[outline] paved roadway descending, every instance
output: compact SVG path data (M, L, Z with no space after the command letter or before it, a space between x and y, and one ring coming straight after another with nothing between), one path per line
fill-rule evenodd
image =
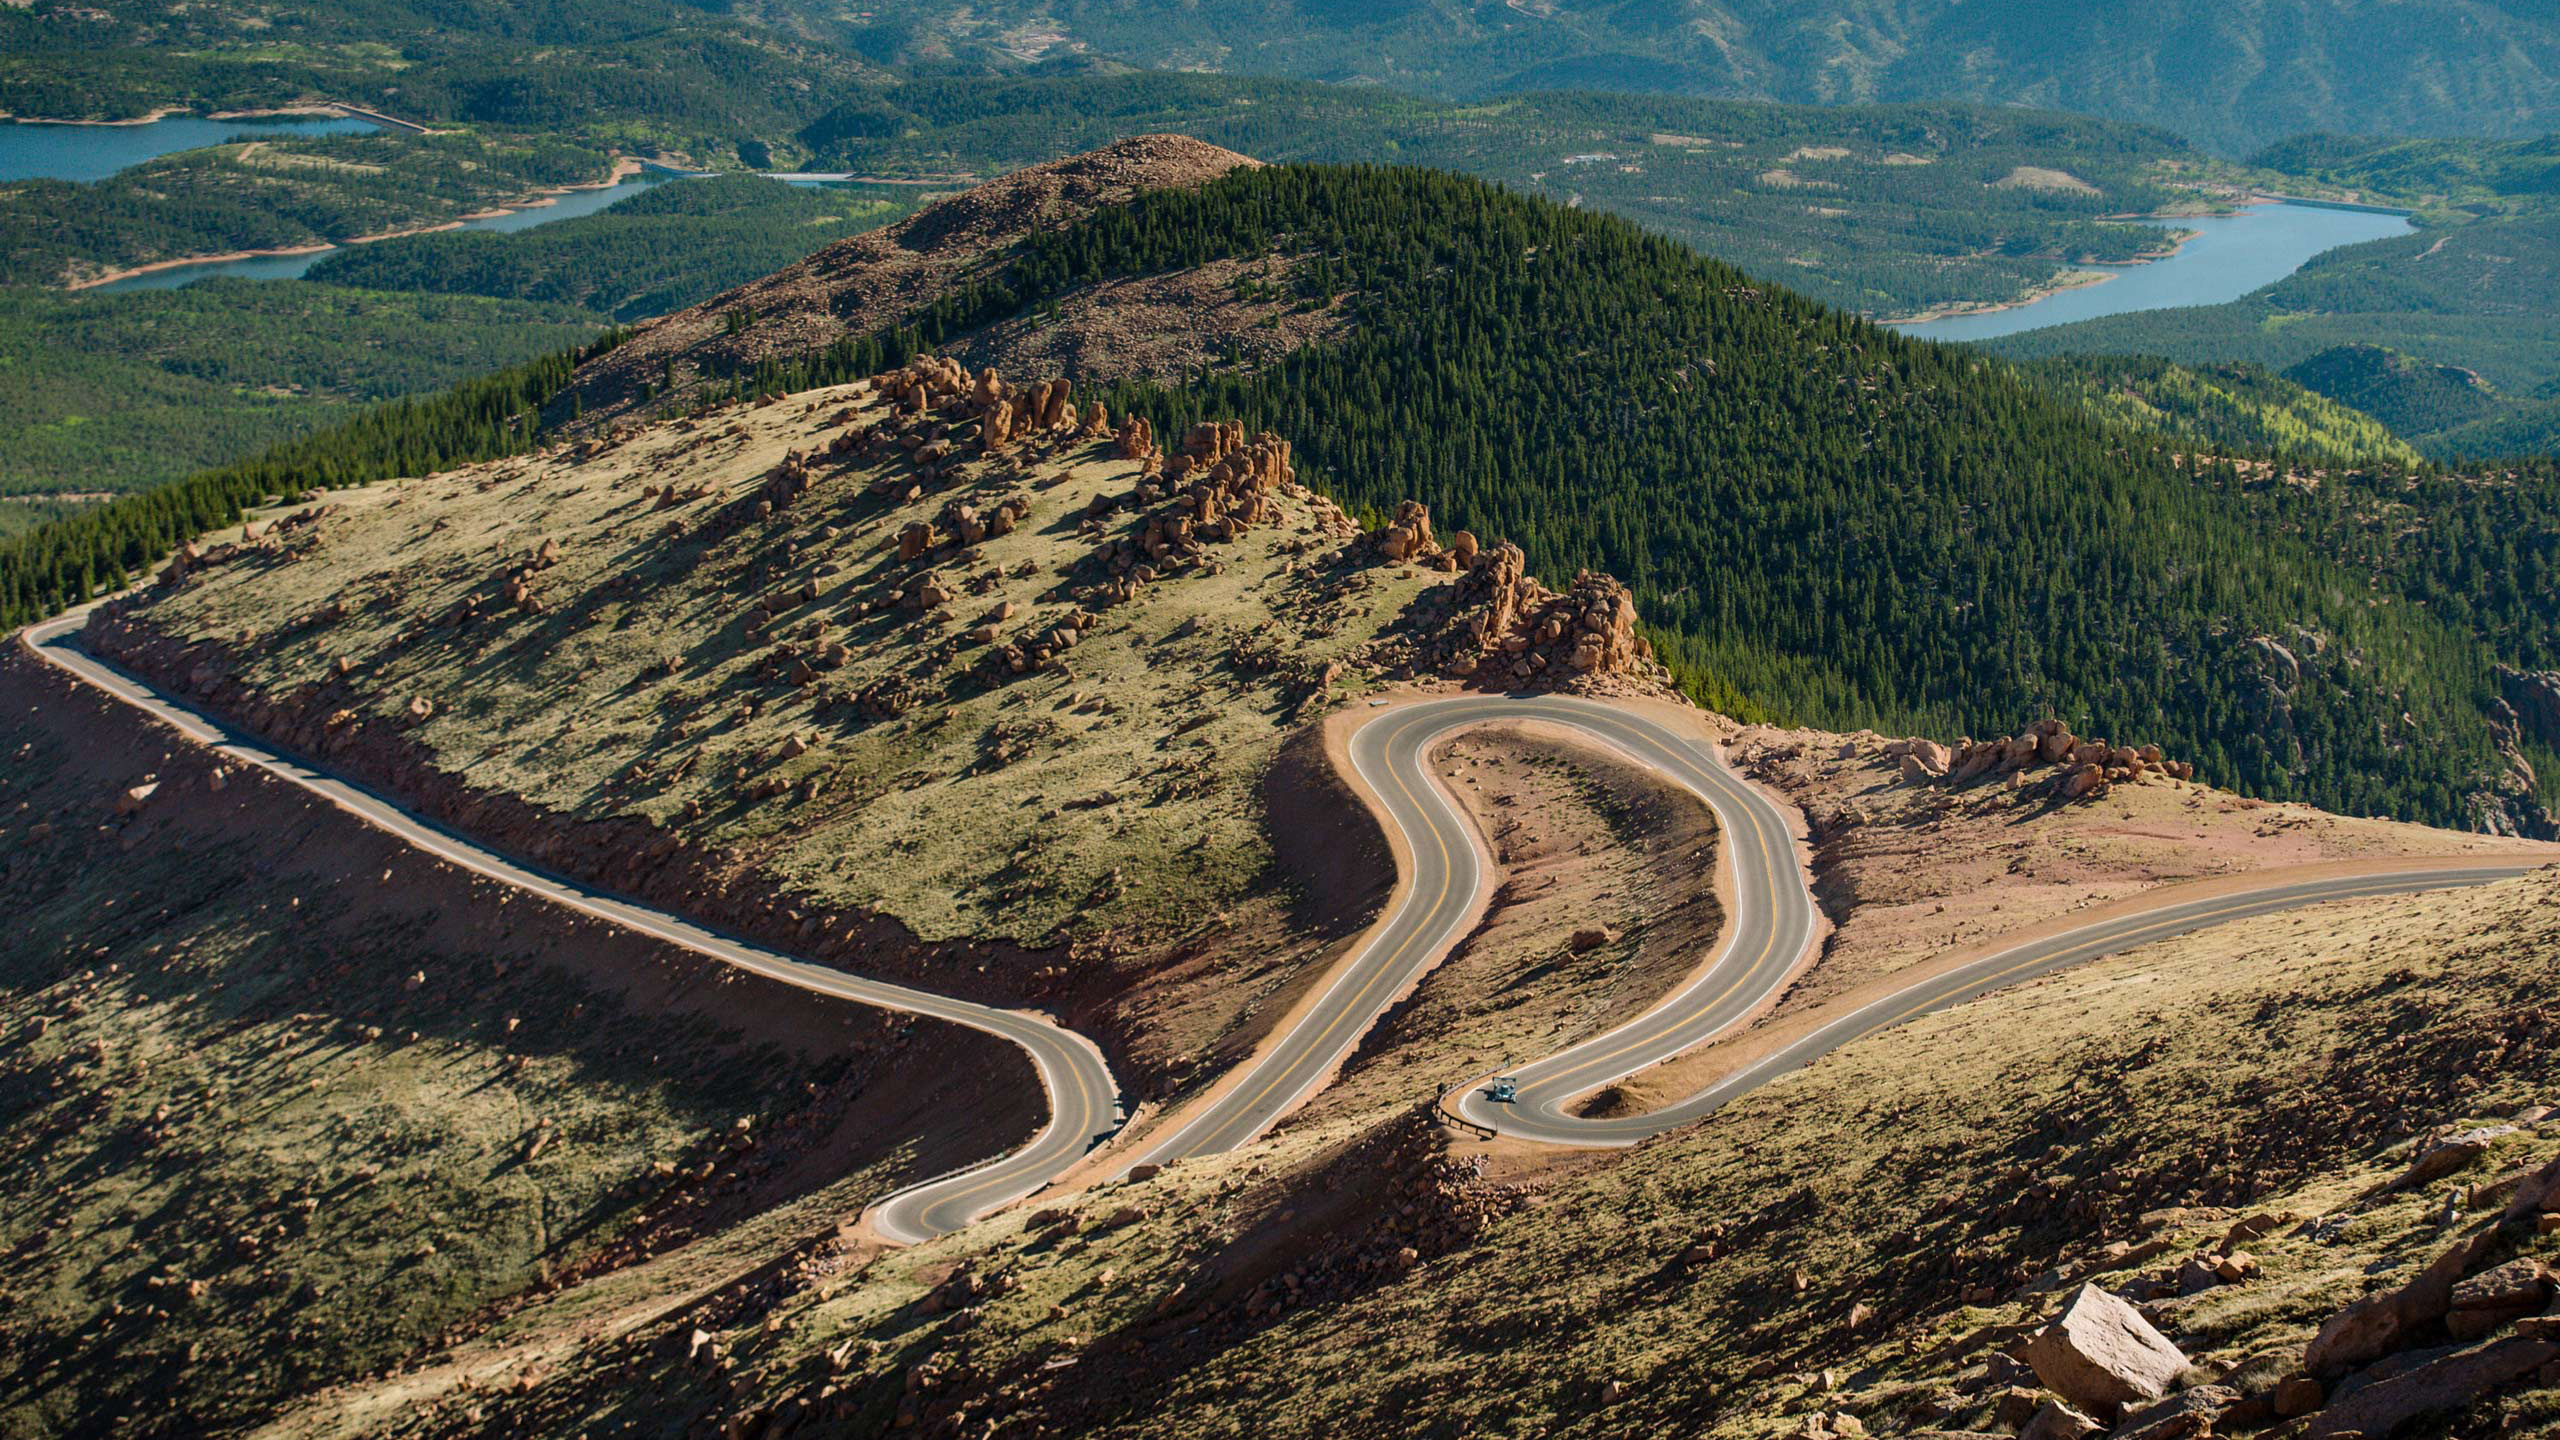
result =
M1049 1099L1049 1122L1026 1146L1000 1158L902 1190L877 1202L869 1213L876 1231L895 1243L913 1243L962 1227L980 1215L1040 1189L1118 1129L1118 1091L1100 1051L1091 1041L1035 1015L1008 1011L858 977L793 958L504 856L365 789L321 771L189 707L79 649L74 640L85 609L23 631L21 639L36 656L238 761L264 768L438 858L564 906L802 990L955 1023L1008 1040L1029 1054Z
M2014 946L1912 985L1834 1020L1687 1099L1648 1114L1585 1119L1566 1110L1576 1098L1733 1031L1784 985L1814 940L1816 915L1784 811L1728 770L1704 738L1636 712L1566 697L1452 697L1384 709L1359 727L1350 740L1352 764L1406 847L1414 873L1392 912L1290 1027L1243 1072L1132 1164L1226 1151L1250 1142L1328 1080L1382 1012L1465 935L1486 882L1474 834L1426 764L1432 746L1455 731L1494 721L1534 721L1570 728L1691 790L1713 809L1723 833L1721 864L1732 913L1716 954L1688 983L1632 1022L1518 1069L1515 1103L1494 1103L1479 1083L1456 1100L1465 1118L1508 1135L1557 1145L1624 1146L1702 1117L1741 1095L1866 1035L2032 977L2213 925L2335 899L2402 894L2513 877L2536 864L2459 864L2305 881L2155 906ZM861 978L806 963L511 859L233 730L84 653L73 641L84 611L24 631L21 639L37 656L240 761L258 765L444 860L577 910L804 990L956 1023L1010 1040L1030 1055L1049 1098L1050 1121L1030 1143L1009 1155L887 1196L870 1213L879 1233L904 1244L947 1232L1048 1185L1120 1126L1118 1090L1097 1046L1045 1019Z
M1142 1158L1159 1162L1232 1148L1253 1138L1329 1078L1379 1013L1463 937L1486 881L1472 832L1427 770L1429 749L1455 731L1494 721L1535 721L1569 727L1698 793L1719 818L1733 910L1716 960L1698 978L1640 1019L1540 1067L1576 1059L1567 1074L1584 1090L1697 1045L1744 1017L1784 980L1813 937L1815 914L1783 812L1725 768L1704 742L1639 714L1590 701L1558 697L1461 697L1387 709L1355 731L1349 746L1354 767L1406 843L1416 873L1391 916L1281 1042L1271 1047L1241 1080Z
M1688 788L1713 808L1724 835L1722 869L1733 911L1716 955L1687 984L1639 1017L1598 1037L1508 1071L1519 1083L1513 1103L1491 1101L1483 1077L1455 1098L1459 1114L1500 1133L1560 1146L1625 1146L1703 1117L1735 1098L1859 1038L2016 982L2211 925L2335 899L2410 893L2512 877L2535 865L2468 865L2271 884L2265 889L2157 906L2013 947L1913 985L1841 1017L1690 1098L1651 1113L1588 1119L1568 1113L1573 1100L1733 1031L1780 989L1814 940L1816 915L1784 811L1728 770L1704 738L1633 712L1565 697L1464 697L1387 709L1353 733L1351 760L1411 856L1412 882L1390 916L1299 1020L1241 1078L1140 1159L1159 1162L1234 1148L1252 1139L1327 1081L1382 1010L1463 937L1486 881L1473 833L1426 764L1431 746L1458 730L1493 721L1530 720L1571 728Z

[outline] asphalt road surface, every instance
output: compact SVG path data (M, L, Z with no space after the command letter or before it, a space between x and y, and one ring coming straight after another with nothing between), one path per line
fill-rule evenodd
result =
M259 766L445 861L564 906L805 991L954 1023L1006 1039L1029 1054L1049 1099L1049 1122L1030 1143L1002 1157L907 1188L878 1201L868 1214L877 1232L895 1243L914 1243L964 1226L979 1215L1039 1190L1119 1129L1118 1088L1098 1048L1089 1040L1035 1015L1008 1011L862 978L799 960L505 856L218 721L89 655L75 644L85 609L30 628L20 638L36 656L241 763Z
M1517 1082L1513 1101L1490 1099L1490 1074L1453 1098L1458 1113L1489 1130L1544 1143L1588 1147L1626 1146L1708 1115L1729 1101L1867 1035L2014 983L2190 931L2330 900L2409 893L2513 877L2537 866L2463 866L2269 884L2265 889L2162 905L2020 944L1911 986L1836 1020L1679 1103L1645 1114L1583 1119L1567 1108L1582 1096L1732 1032L1782 988L1814 940L1816 916L1784 811L1728 770L1705 739L1628 710L1568 697L1460 697L1388 709L1353 732L1351 759L1411 857L1412 882L1388 918L1284 1036L1269 1045L1241 1078L1132 1163L1159 1163L1232 1149L1255 1138L1328 1081L1382 1011L1463 938L1486 881L1473 832L1426 765L1430 748L1455 731L1489 722L1527 720L1567 727L1686 787L1714 809L1725 840L1721 862L1732 914L1715 956L1687 983L1641 1016L1595 1038L1500 1073Z
M1518 1082L1514 1101L1495 1102L1482 1082L1457 1097L1459 1114L1499 1133L1562 1146L1624 1146L1702 1118L1739 1096L1869 1034L2024 980L2193 930L2330 900L2409 893L2513 877L2537 865L2453 867L2303 881L2147 909L2012 947L1864 1005L1678 1103L1647 1114L1584 1119L1566 1108L1581 1096L1731 1032L1782 986L1814 939L1816 915L1783 810L1729 771L1705 740L1637 713L1567 697L1457 697L1388 708L1353 732L1351 760L1407 848L1415 872L1392 913L1294 1024L1211 1101L1131 1163L1160 1163L1246 1145L1327 1082L1386 1007L1463 938L1486 882L1473 833L1425 763L1432 745L1456 731L1494 721L1536 721L1570 728L1695 792L1715 811L1724 839L1721 858L1732 914L1716 955L1690 982L1636 1019L1593 1039L1503 1072ZM1005 1156L886 1196L869 1212L875 1228L892 1242L920 1242L1043 1188L1120 1127L1118 1090L1097 1046L1042 1018L895 986L812 965L504 856L207 716L84 653L73 641L85 611L26 630L21 639L37 656L237 760L262 767L444 860L569 907L804 990L959 1024L1010 1040L1030 1055L1049 1098L1050 1121L1029 1144Z
M1561 697L1460 697L1388 709L1358 728L1349 745L1354 766L1406 842L1416 868L1411 884L1389 918L1290 1031L1218 1098L1140 1157L1136 1164L1228 1150L1253 1139L1329 1079L1381 1011L1462 938L1486 879L1472 832L1427 770L1426 755L1439 740L1455 731L1493 721L1532 720L1569 727L1694 791L1712 807L1721 825L1733 913L1714 965L1638 1021L1536 1067L1579 1092L1697 1045L1743 1017L1785 978L1813 937L1815 916L1783 812L1725 768L1706 743L1644 716L1591 701Z

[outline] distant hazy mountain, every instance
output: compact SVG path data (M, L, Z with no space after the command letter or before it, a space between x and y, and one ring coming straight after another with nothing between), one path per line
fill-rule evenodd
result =
M1448 94L1559 87L1660 91L1818 102L1956 98L2025 103L2166 125L2222 149L2241 152L2302 131L2516 134L2560 128L2560 9L2543 0L2154 0L2150 3L2066 4L2045 0L1329 0L918 0L843 23L872 58L895 63L1028 61L1087 51L1147 64L1381 83Z

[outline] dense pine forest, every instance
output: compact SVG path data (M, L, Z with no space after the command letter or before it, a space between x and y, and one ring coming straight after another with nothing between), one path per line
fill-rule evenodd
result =
M461 296L392 294L309 283L214 279L177 289L69 296L22 287L0 287L0 497L130 492L164 484L350 419L369 404L438 389L589 340L610 326L598 315L564 306Z
M846 378L1098 278L1256 255L1306 256L1288 274L1310 305L1343 296L1360 320L1353 338L1250 373L1221 369L1174 389L1127 388L1113 398L1169 425L1230 414L1291 435L1308 472L1353 505L1422 497L1451 524L1519 539L1549 574L1604 567L1635 584L1662 644L1704 700L1728 710L1835 726L1994 733L2052 712L2099 733L2160 741L2221 784L2350 810L2462 822L2490 758L2479 714L2488 697L2488 658L2479 641L2266 524L2258 509L2178 472L2170 458L1997 364L1878 330L1608 217L1588 216L1434 171L1276 166L1232 175L1199 191L1158 193L1028 244L1004 276L942 302L905 335L848 342L813 360L737 378L739 394ZM2308 667L2274 669L2264 640L2316 657Z
M889 187L801 189L756 176L727 175L656 185L597 214L517 232L449 231L384 240L331 255L306 274L309 281L372 290L468 295L570 305L626 322L670 312L792 264L824 245L890 221L916 208L917 196Z
M1026 243L1002 272L937 304L907 327L734 378L736 396L855 377L1099 279L1235 258L1298 256L1266 277L1312 305L1338 299L1357 320L1350 338L1253 370L1221 365L1175 387L1129 386L1108 397L1169 427L1226 414L1291 435L1306 475L1357 507L1421 497L1450 525L1518 539L1550 576L1603 567L1635 584L1660 646L1701 699L1734 713L1837 726L1987 735L2054 713L2093 733L2160 742L2220 784L2349 810L2464 823L2493 764L2484 723L2493 659L2531 660L2550 645L2529 599L2538 561L2469 553L2478 524L2447 498L2441 545L2412 547L2346 509L2319 512L2105 423L2006 364L1892 335L1609 217L1589 215L1435 171L1295 165L1238 172L1195 192L1157 192ZM417 472L530 444L539 407L564 420L565 355L428 402L409 404L0 549L0 600L20 619L146 564L161 548L261 494ZM2511 546L2553 531L2540 508L2504 528ZM2546 485L2516 488L2517 503L2547 506Z
M434 471L525 450L535 442L539 408L565 386L576 365L619 343L620 334L609 334L583 349L561 351L423 400L404 400L383 405L317 434L273 446L260 456L111 502L0 545L0 625L17 626L122 585L145 572L182 541L239 520L244 509L265 499Z

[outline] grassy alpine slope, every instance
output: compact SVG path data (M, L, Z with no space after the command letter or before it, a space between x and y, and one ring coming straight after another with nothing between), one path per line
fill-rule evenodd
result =
M375 1373L558 1284L606 1272L834 1182L838 1209L883 1192L918 1155L916 1131L869 1136L847 1114L909 1122L902 1105L990 1103L883 1073L912 1061L920 1076L1003 1071L1002 1057L936 1033L900 1040L877 1015L721 983L682 953L502 895L265 776L185 744L11 647L1 663L5 868L12 918L0 957L0 1187L12 1200L0 1223L0 1435L194 1437L237 1430L316 1387ZM872 1105L847 1112L841 1097L858 1089Z
M2543 873L2477 893L2334 906L2162 944L2030 984L1850 1047L1794 1080L1745 1097L1705 1125L1629 1151L1541 1165L1433 1128L1403 1107L1311 1113L1259 1145L871 1261L851 1276L725 1290L627 1338L614 1367L581 1366L520 1392L503 1361L398 1433L691 1434L725 1425L776 1433L1037 1433L1126 1436L1402 1436L1433 1428L1482 1436L2007 1434L2049 1397L2016 1347L2082 1279L2133 1292L2187 1357L2199 1400L2268 1414L2276 1385L2304 1371L2307 1340L2348 1301L2401 1284L2443 1250L2493 1232L2501 1199L2451 1212L2436 1185L2376 1195L2431 1137L2513 1116L2560 1085L2550 947L2560 943L2560 896ZM2493 1397L2449 1388L2414 1435L2560 1432L2560 1393L2529 1381ZM2484 1186L2553 1160L2550 1125L2495 1133L2451 1181ZM1425 978L1413 1009L1508 1000L1467 992L1455 971ZM2529 1216L2489 1259L2560 1257ZM2179 1284L2192 1258L2248 1257L2239 1280ZM289 1437L341 1434L324 1403L278 1430ZM1434 1053L1416 1041L1363 1054L1380 1071ZM687 1362L693 1333L719 1347L718 1366Z

